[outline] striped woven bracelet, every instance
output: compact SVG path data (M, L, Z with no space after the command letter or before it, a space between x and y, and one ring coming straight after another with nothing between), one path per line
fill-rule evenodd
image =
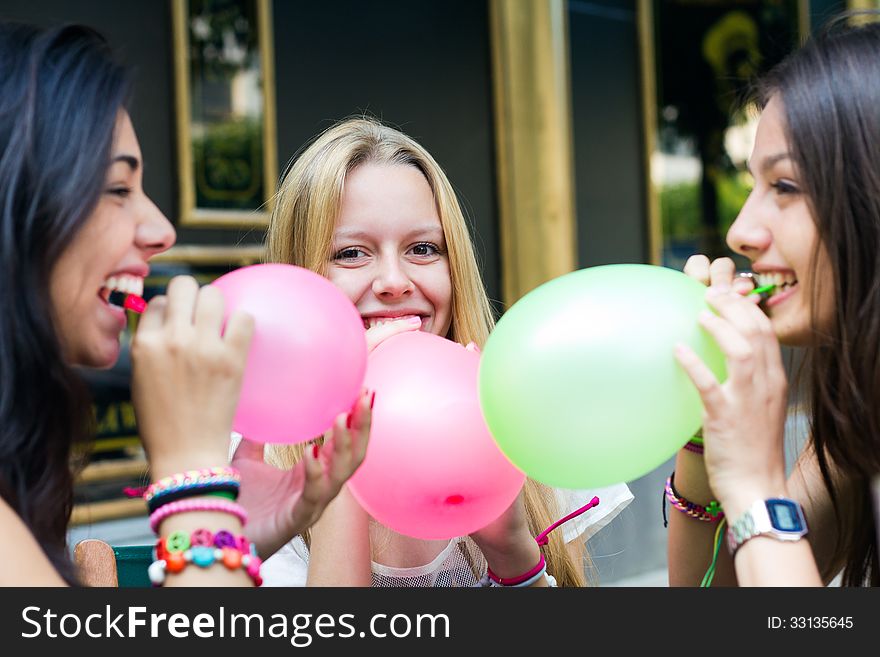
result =
M681 496L674 488L674 471L667 479L665 485L665 498L671 506L683 513L695 519L706 522L716 522L725 516L720 504L716 501L712 501L705 506L699 505L692 502ZM665 506L664 504L664 525L666 525Z

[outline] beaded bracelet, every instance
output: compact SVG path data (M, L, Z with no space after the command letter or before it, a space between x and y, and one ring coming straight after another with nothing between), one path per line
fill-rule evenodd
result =
M678 494L674 487L674 471L667 479L665 485L665 499L676 509L695 519L706 522L714 522L723 518L724 514L718 501L711 501L706 507L694 503L690 501ZM668 524L666 518L665 503L663 508L664 518L664 527Z
M182 531L174 532L166 538L159 539L154 550L154 561L148 568L148 575L153 586L163 586L167 572L180 573L189 563L204 568L210 567L216 562L221 562L230 570L235 570L240 567L244 568L257 587L261 586L262 578L259 572L262 562L256 553L255 547L243 536L236 537L228 531L222 530L214 534L205 529L194 530L191 536Z
M153 550L153 560L165 559L170 552L182 552L193 547L234 548L242 554L250 554L257 556L256 547L243 535L237 536L226 530L221 530L214 533L206 529L197 529L189 534L182 530L178 530L165 537L158 538Z
M236 515L244 526L247 521L247 512L240 504L222 499L210 500L201 498L197 499L176 501L162 506L150 515L150 526L153 532L157 533L162 521L171 515L183 512L206 511L218 511Z
M236 468L229 466L221 466L217 467L194 470L190 470L162 478L149 486L144 493L144 499L148 502L157 494L168 489L184 487L190 485L220 478L240 483L240 473Z

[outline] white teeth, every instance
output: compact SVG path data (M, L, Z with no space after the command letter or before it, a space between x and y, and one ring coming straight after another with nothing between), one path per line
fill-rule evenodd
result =
M364 325L367 329L383 325L390 322L405 320L418 316L416 315L405 315L407 316L393 317L376 317L364 318Z
M755 277L757 282L757 286L761 287L769 285L773 285L780 289L788 287L797 283L797 277L792 273L771 272L773 273L756 274Z
M144 280L142 277L124 274L122 275L108 277L104 283L104 287L111 291L118 291L139 296L143 296Z

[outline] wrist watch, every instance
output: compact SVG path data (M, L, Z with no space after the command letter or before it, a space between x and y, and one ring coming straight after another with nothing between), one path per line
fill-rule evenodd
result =
M789 498L771 498L756 501L738 518L729 525L726 535L728 549L733 556L741 545L751 538L761 535L769 536L782 541L796 541L807 534L807 526L801 505Z

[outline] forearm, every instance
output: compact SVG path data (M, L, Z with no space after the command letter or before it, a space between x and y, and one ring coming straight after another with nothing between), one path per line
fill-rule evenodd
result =
M667 506L668 528L668 566L670 586L699 586L712 560L717 522L704 522L688 516L676 509ZM680 495L692 502L704 506L715 499L710 487L701 455L682 449L677 455L675 469L675 488ZM717 558L715 574L712 582L714 586L733 586L737 583L729 553L722 541Z
M368 587L372 585L369 531L369 517L345 485L335 499L329 503L321 517L312 527L307 586L347 586Z
M819 587L823 585L809 543L805 540L790 542L783 542L767 536L758 536L749 540L740 547L735 556L736 575L741 586L802 586Z
M527 572L538 564L541 557L540 547L529 534L524 534L521 540L498 548L485 544L480 547L492 573L502 579L509 579L518 577ZM530 587L548 587L549 583L546 577L539 577Z

